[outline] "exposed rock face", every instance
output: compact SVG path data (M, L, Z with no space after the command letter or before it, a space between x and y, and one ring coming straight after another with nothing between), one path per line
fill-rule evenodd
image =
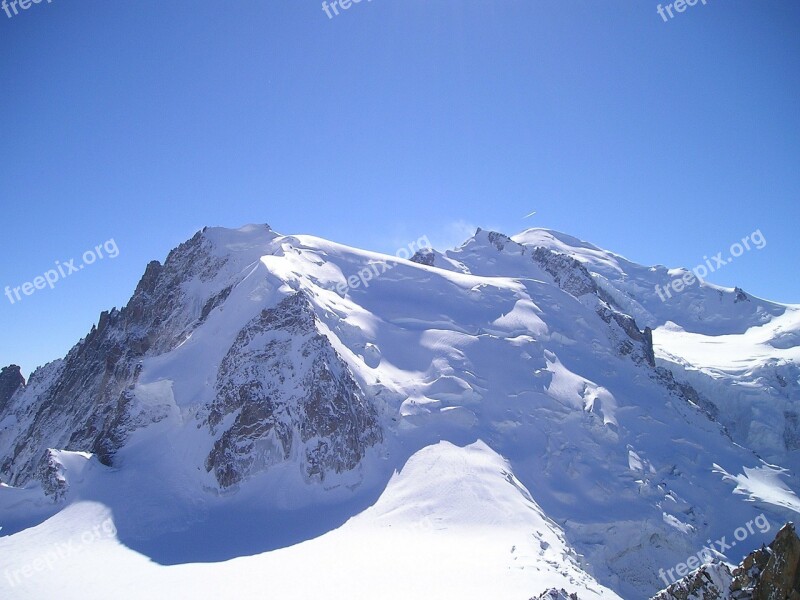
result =
M2 412L4 407L16 391L25 385L25 380L21 373L20 367L16 365L11 365L3 368L0 372L0 412Z
M705 566L690 574L681 580L673 584L655 596L653 600L718 600L730 598L728 591L732 580L731 572L725 564L716 562Z
M498 251L502 251L506 245L518 245L512 241L510 237L502 233L491 231L487 231L487 239ZM481 228L477 228L476 232L476 236L483 231Z
M364 455L366 449L383 439L376 412L326 337L317 330L314 312L305 295L299 291L281 301L276 308L265 310L241 331L220 366L216 384L217 396L211 407L207 422L213 434L222 432L206 461L206 470L213 471L221 488L232 486L248 476L277 463L294 457L301 461L307 477L321 480L330 472L341 472L354 468ZM222 424L235 412L235 418L226 429Z
M800 449L800 416L796 411L784 411L784 416L786 421L784 427L783 438L786 448L791 451Z
M643 333L645 347L646 357L647 362L652 366L655 366L655 357L653 345L653 340L652 329L649 327L645 327Z
M57 459L55 452L49 449L43 455L37 473L37 479L41 482L43 491L55 501L61 500L66 494L68 490L68 484L61 465Z
M432 250L426 248L417 251L411 258L410 260L415 263L422 264L428 266L434 266L435 256Z
M130 392L137 379L142 357L168 351L183 341L196 325L201 316L199 307L187 300L182 284L189 279L209 280L225 260L213 256L205 238L199 233L170 253L163 266L155 260L149 264L126 308L102 313L97 326L61 360L38 370L30 377L25 396L18 405L0 400L0 419L7 413L19 414L19 422L27 424L21 430L0 432L0 447L3 459L0 469L11 485L22 485L41 473L40 464L47 459L46 448L54 448L93 452L103 464L111 464L114 455L132 430L143 423L140 413L135 419L129 414L132 408ZM19 383L17 376L4 370L4 381L11 381L5 392ZM150 415L145 421L158 420L159 415Z
M574 593L569 594L563 588L559 590L555 588L551 588L538 596L529 600L579 600L578 594Z
M228 286L221 291L210 298L205 304L200 315L200 321L204 321L213 310L224 303L234 286Z
M621 355L631 355L635 362L645 362L651 366L655 366L654 352L652 338L652 331L648 328L643 331L639 330L634 318L617 310L602 300L595 310L602 320L609 324L615 323L626 336L616 336L617 348Z
M771 544L749 554L733 572L723 563L715 563L704 566L654 596L652 600L713 600L720 599L743 600L800 600L800 541L792 523L787 523L778 533Z
M598 291L597 286L588 270L577 260L569 256L541 247L536 247L531 258L553 277L556 283L560 288L576 297L591 293L595 295Z
M734 579L732 590L746 590L752 587L754 600L790 599L795 600L800 598L800 541L792 523L788 523L779 532L769 547L758 550L747 557L740 568L734 571Z
M718 407L706 398L697 392L690 384L681 382L675 379L672 371L658 365L655 369L657 378L671 391L691 404L695 406L705 413L709 419L716 421L719 413Z

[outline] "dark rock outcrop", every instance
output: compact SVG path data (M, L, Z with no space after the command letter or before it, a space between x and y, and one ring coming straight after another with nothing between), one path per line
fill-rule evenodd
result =
M550 588L552 589L547 590L538 596L532 598L529 600L579 600L577 593L569 593L563 589Z
M213 435L220 434L206 461L206 469L213 472L220 486L226 488L273 465L294 457L299 460L307 477L322 480L329 473L350 470L357 465L368 448L383 439L375 410L327 338L318 331L314 312L306 296L300 291L282 300L277 307L265 310L242 329L220 365L216 386L217 395L206 421ZM221 430L222 423L232 414L237 415L226 429Z
M783 439L787 450L792 451L800 449L800 415L794 411L788 410L784 412L785 424L783 434Z
M617 310L604 301L602 299L595 310L602 320L610 325L614 323L625 336L616 335L617 349L621 355L630 355L636 363L646 362L650 367L655 367L655 360L652 336L652 332L648 327L643 331L639 329L634 318Z
M512 241L510 237L502 233L491 231L486 232L489 243L493 245L498 251L502 251L506 245L511 244L516 245L516 243ZM483 232L482 228L477 228L475 236L477 236Z
M778 533L769 546L761 548L751 553L742 561L741 565L732 571L724 563L713 563L702 567L657 594L652 600L715 600L720 599L743 600L800 600L800 540L792 523L787 523Z
M16 391L25 385L25 380L21 373L21 368L16 365L12 365L4 367L0 371L0 415L2 415L5 406Z
M711 420L718 421L719 409L716 405L698 392L690 384L678 381L675 377L672 371L661 366L655 367L655 375L658 380L679 397L686 401L700 410Z
M410 259L413 262L424 265L429 266L434 266L435 256L434 252L430 249L426 248L417 251Z
M550 274L558 286L566 292L576 297L588 294L596 294L598 290L596 283L587 269L576 259L567 255L542 247L536 247L532 254L532 260Z
M37 479L41 482L42 488L47 495L55 502L62 500L65 496L69 487L61 465L57 459L55 452L52 450L47 450L43 455L37 471Z
M658 594L651 600L721 600L730 598L729 590L732 577L729 568L723 563L715 562L693 572Z

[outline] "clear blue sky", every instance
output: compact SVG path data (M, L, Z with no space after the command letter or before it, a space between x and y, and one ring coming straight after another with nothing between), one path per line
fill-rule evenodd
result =
M202 226L267 222L283 233L309 233L361 247L391 252L426 233L438 246L462 242L472 227L497 228L510 235L531 226L551 227L586 239L642 263L690 267L759 228L769 242L762 251L747 253L708 279L778 301L800 303L798 218L800 207L800 3L793 0L706 0L663 23L652 0L506 0L490 2L443 0L364 0L330 20L317 0L160 0L44 0L10 19L0 11L0 175L2 220L0 287L16 286L112 237L121 253L13 304L0 295L0 364L21 363L24 371L63 355L97 320L100 310L125 304L149 260L158 259Z

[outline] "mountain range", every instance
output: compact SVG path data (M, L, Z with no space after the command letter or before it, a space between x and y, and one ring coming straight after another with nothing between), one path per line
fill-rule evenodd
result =
M62 358L36 369L26 381L16 365L0 370L0 596L4 598L334 598L517 599L557 597L645 599L676 583L698 553L720 564L734 564L772 538L800 509L800 306L770 302L745 290L698 282L665 299L658 291L688 270L641 265L563 233L533 228L514 236L479 229L457 249L441 251L418 242L406 258L366 251L307 235L282 235L264 224L237 229L206 228L147 268L126 306L101 313L96 326Z

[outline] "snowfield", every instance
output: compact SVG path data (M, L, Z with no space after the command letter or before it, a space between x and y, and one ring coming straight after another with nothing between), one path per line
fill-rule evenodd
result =
M527 598L549 587L561 587L587 598L619 598L615 593L601 587L579 568L558 527L544 515L525 488L509 473L509 465L480 441L463 449L444 442L421 449L391 481L375 505L335 530L311 540L271 552L216 563L161 566L128 548L115 537L102 534L88 542L86 532L114 517L104 505L86 501L76 502L43 524L0 541L0 573L5 574L4 598L49 598L78 599L107 597L105 590L114 590L114 598L398 598L462 599ZM53 552L52 568L34 569L47 550ZM268 522L250 524L268 534ZM32 576L23 575L26 565ZM57 553L63 545L65 557ZM9 586L9 575L16 584Z

